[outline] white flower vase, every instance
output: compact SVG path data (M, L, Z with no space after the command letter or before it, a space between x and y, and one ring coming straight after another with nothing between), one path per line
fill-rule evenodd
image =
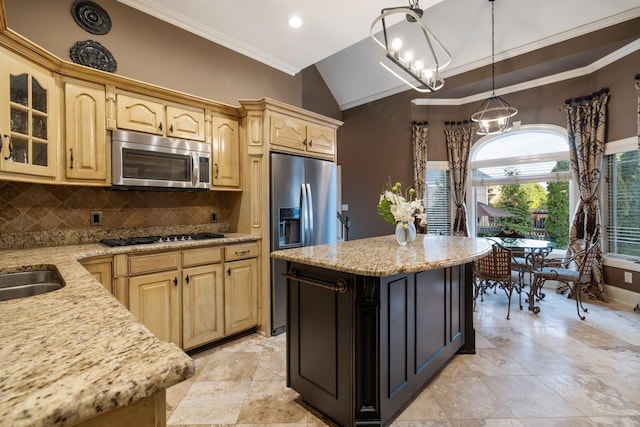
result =
M416 230L414 222L398 222L396 225L395 236L397 241L400 246L404 246L411 245L415 241L416 237Z

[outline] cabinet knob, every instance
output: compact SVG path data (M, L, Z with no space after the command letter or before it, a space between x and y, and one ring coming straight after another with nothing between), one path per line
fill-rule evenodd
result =
M230 276L231 275L231 271L229 267L227 270L227 275Z
M302 143L304 147L305 146L307 145L307 140L306 139L304 140L303 141Z
M172 123L170 126L169 132L170 130L170 133L173 133L174 132L174 128Z
M163 130L163 126L161 121L159 125L159 130L162 131Z
M3 145L2 135L0 135L0 152L2 151ZM8 135L4 135L5 138L9 136Z
M311 139L308 144L310 146L312 146L313 142Z
M215 172L214 178L217 179L218 177L219 170L218 165L219 164L215 163L214 162Z
M190 282L190 277L188 274L185 279L186 284L189 284Z
M173 282L176 287L178 285L178 281L177 277L174 277L174 278Z
M74 169L73 168L74 159L73 148L71 148L69 149L70 153L70 169Z

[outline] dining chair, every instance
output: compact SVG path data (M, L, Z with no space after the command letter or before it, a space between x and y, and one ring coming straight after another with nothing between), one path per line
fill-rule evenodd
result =
M497 243L492 244L492 251L486 256L478 260L474 261L474 295L473 306L475 311L476 302L478 295L483 302L485 292L489 289L494 289L498 288L503 289L508 298L508 303L507 320L510 316L511 298L514 290L518 293L520 310L522 307L521 295L523 274L521 272L512 270L513 255L510 249L504 247Z
M549 280L561 282L569 288L569 297L574 297L576 301L576 308L578 316L581 320L585 320L585 316L581 314L580 310L586 313L588 310L583 306L582 302L581 293L583 285L591 282L591 278L592 266L594 265L598 249L598 231L596 230L588 247L582 250L577 252L572 256L561 259L550 259L544 260L542 265L533 269L534 279L530 289L529 299L530 307L534 313L538 313L541 307L534 307L531 303L531 298L539 297L539 299L544 298L544 293L541 292L544 283Z

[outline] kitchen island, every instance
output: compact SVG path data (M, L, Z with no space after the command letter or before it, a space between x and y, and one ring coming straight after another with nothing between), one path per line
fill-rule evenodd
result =
M397 246L394 235L272 252L272 257L287 260L287 323L287 384L301 395L302 399L342 426L387 425L456 353L474 353L475 347L472 307L472 262L491 252L488 240L475 238L419 235L414 244L406 247Z

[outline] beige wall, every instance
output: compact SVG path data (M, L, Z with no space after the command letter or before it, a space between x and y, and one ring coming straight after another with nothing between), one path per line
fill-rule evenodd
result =
M73 0L4 0L8 27L63 59L70 61L69 50L77 41L92 40L99 42L112 53L118 64L116 74L206 98L238 107L237 99L250 99L267 97L301 107L302 95L301 75L291 76L147 15L114 0L101 0L97 2L111 16L112 30L107 35L94 35L87 32L76 24L70 12Z

